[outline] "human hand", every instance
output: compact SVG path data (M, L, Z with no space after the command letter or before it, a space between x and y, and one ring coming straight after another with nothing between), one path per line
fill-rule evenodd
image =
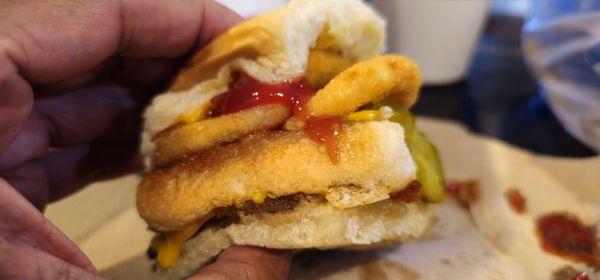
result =
M195 0L162 1L140 0L56 0L38 1L4 0L0 10L0 278L96 278L96 272L88 258L34 207L41 209L49 202L70 194L91 181L129 171L137 167L135 159L141 109L153 93L163 88L178 68L184 57L239 20L231 11L210 1ZM202 275L240 278L280 278L285 276L289 262L288 255L247 247L239 247L226 250Z

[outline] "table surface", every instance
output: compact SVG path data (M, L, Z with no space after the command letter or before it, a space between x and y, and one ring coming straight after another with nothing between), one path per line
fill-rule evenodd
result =
M474 132L494 137L536 153L549 155L579 157L586 157L596 155L593 151L568 134L556 118L541 94L534 78L527 68L520 46L520 34L524 19L517 17L492 14L487 23L471 64L467 78L463 81L448 86L424 87L419 101L413 109L417 114L458 121L465 125Z

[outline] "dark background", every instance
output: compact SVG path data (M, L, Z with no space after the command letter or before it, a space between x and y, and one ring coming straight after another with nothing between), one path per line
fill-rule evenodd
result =
M491 13L477 47L467 78L463 81L448 86L424 87L419 101L413 109L416 114L458 121L462 123L474 132L494 137L536 153L549 155L579 157L594 156L594 152L567 133L555 116L544 99L541 91L526 64L521 49L521 29L524 21L521 17Z

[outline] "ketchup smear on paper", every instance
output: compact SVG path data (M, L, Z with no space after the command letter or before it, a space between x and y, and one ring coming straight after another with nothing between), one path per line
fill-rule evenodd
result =
M582 224L580 220L573 216L567 214L557 213L541 216L537 222L537 229L542 248L549 253L587 264L596 267L598 266L598 246L592 229Z

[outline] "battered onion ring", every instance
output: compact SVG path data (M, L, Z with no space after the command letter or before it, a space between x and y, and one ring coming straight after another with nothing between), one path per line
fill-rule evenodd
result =
M157 144L154 155L154 164L158 166L163 166L186 155L189 155L219 144L234 141L245 135L258 131L272 129L284 123L291 113L287 107L279 104L261 105L260 106L234 113L186 124L176 128L157 140Z
M353 112L360 107L373 101L381 100L385 98L394 100L408 108L413 105L416 101L421 82L418 66L413 62L403 56L393 55L379 55L365 61L359 62L337 75L308 102L313 115L332 115L343 116Z

